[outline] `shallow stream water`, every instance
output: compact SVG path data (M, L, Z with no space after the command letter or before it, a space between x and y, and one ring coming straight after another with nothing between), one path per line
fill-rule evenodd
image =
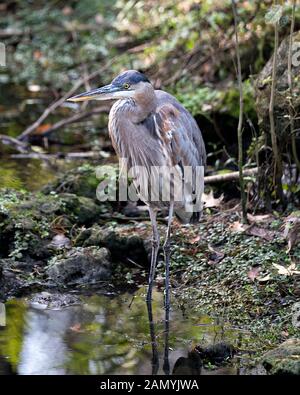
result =
M45 305L31 304L29 299L13 299L3 305L0 323L0 374L150 374L152 357L147 310L144 298L146 288L141 288L134 294L124 294L112 297L99 295L80 297L79 303L68 307L58 308L49 308ZM186 316L179 309L172 307L169 340L170 349L169 356L171 373L179 373L182 368L185 373L202 374L241 374L240 359L235 358L234 363L214 370L194 368L188 358L188 353L197 345L211 345L220 342L227 342L237 347L249 337L249 335L218 320L203 316ZM164 322L163 296L162 292L155 292L153 304L154 317L160 362L158 373L162 373L162 360L164 336ZM181 365L174 372L174 366L180 357Z

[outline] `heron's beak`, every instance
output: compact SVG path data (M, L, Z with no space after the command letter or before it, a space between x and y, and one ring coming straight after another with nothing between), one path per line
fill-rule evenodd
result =
M121 94L125 91L123 91L118 87L111 84L110 84L103 87L94 89L77 95L69 98L67 101L77 102L81 101L96 100L103 100L118 99L124 95Z

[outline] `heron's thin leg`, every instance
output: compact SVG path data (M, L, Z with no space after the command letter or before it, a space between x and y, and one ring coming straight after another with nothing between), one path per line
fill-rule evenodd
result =
M156 212L149 207L149 211L152 227L152 245L151 262L149 278L147 297L146 299L147 303L148 317L149 321L150 331L152 350L152 374L156 374L158 370L159 366L159 362L157 346L154 323L153 319L152 304L152 289L155 273L156 264L159 246L159 235L157 227L156 216Z
M170 299L170 291L169 276L170 256L171 252L170 243L171 228L172 220L173 216L174 202L170 202L168 222L167 230L166 235L166 239L164 244L165 266L166 264L165 271L165 341L164 358L164 362L163 369L166 374L170 374L169 357L169 321Z
M147 306L149 323L150 331L151 342L152 352L152 373L153 375L157 374L157 372L159 368L159 361L157 344L155 332L155 327L153 318L152 305L152 300L148 300L150 301L147 301Z
M157 225L156 217L156 213L153 209L149 207L149 211L152 227L152 245L151 262L148 285L147 299L147 303L148 302L152 300L152 291L153 283L155 275L155 271L159 246L159 235Z

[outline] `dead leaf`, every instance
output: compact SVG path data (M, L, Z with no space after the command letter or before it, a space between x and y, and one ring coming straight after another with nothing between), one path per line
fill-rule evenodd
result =
M278 270L278 274L283 275L289 276L296 275L300 275L300 271L296 270L297 268L295 263L293 263L288 267L287 268L281 265L273 263L273 266Z
M246 233L250 235L259 237L264 239L268 241L270 241L274 239L275 233L272 231L265 228L260 227L254 224L252 225L251 225L246 229Z
M197 237L192 238L189 242L190 244L194 244L198 242L200 239L200 235L195 236Z
M49 129L52 125L53 124L47 123L45 124L41 124L41 125L37 127L35 132L36 134L40 134L40 133L42 134Z
M262 277L257 277L257 281L261 283L267 282L272 279L272 276L269 274L266 275Z
M42 52L40 50L36 50L33 52L33 56L35 60L39 60L42 56Z
M73 8L69 6L64 6L62 10L63 15L68 16L72 14L73 12Z
M248 273L248 275L247 273L249 279L253 281L257 278L260 271L260 268L258 267L252 267L250 271Z
M75 324L72 326L70 328L71 331L79 333L83 331L81 328L81 324L80 323L76 323L78 324Z
M31 148L33 152L42 154L47 152L41 147L39 146L32 145Z
M247 217L250 223L256 223L265 222L271 218L272 216L270 214L258 215L253 215L249 213L248 212Z
M224 196L223 194L218 198L214 198L213 191L212 189L208 194L203 193L202 198L203 203L205 208L219 207L221 204L223 200Z
M240 223L239 221L236 221L232 223L229 227L229 229L233 231L233 232L237 232L241 233L245 231L249 226L245 224Z

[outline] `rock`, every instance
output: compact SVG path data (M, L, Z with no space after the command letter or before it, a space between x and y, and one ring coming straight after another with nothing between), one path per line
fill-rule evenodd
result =
M45 283L41 279L44 272L44 262L35 260L18 261L11 258L6 259L0 259L0 300L5 301L9 297L18 297L28 293L45 287ZM39 273L38 277L36 273Z
M90 198L92 199L96 199L96 190L98 185L100 181L96 177L96 172L95 167L89 165L85 165L69 171L65 174L59 177L53 182L45 186L42 191L46 194L49 194L53 192L60 193L69 193Z
M60 234L55 235L49 244L48 247L58 250L66 248L66 249L71 248L71 240L68 238L63 234L59 233Z
M145 267L149 266L147 245L142 238L136 235L131 235L127 236L121 235L116 232L109 229L103 228L96 224L91 227L82 231L76 240L76 244L84 247L91 246L100 246L109 249L113 261L122 262L127 265L131 266L136 264Z
M59 208L63 215L66 213L74 217L76 222L79 224L89 224L95 221L102 211L100 205L96 204L94 200L90 198L67 193L62 193L64 194L60 194L60 199L62 203L63 207Z
M269 109L272 81L273 55L258 76L255 82L255 105L257 113L259 127L261 134L261 144L258 153L258 158L260 165L260 171L258 175L258 183L264 186L264 199L266 203L271 197L274 187L272 179L274 172L274 156L270 147L272 147L270 128ZM291 147L292 147L290 124L290 112L291 104L288 80L288 69L289 35L281 43L277 52L277 61L276 80L274 98L274 117L278 148L283 158L294 158ZM297 134L300 128L300 118L296 116L300 110L300 81L299 77L300 71L299 56L296 52L300 50L297 44L293 54L294 61L292 65L293 95L292 111L294 115L294 131L297 142ZM284 166L283 177L282 184L291 184L291 178L295 177L287 166ZM299 44L300 40L300 31L294 33L293 42Z
M39 309L47 309L56 310L73 305L81 303L78 296L67 294L54 293L46 292L42 292L37 294L36 294L31 298L29 302L32 307Z
M25 282L21 279L19 277L16 273L9 270L8 264L7 260L2 259L4 260L0 260L0 301L4 302L7 298L7 297L12 296L18 295L19 290L22 289L25 284Z
M17 260L23 260L34 259L47 261L54 252L53 237L58 233L65 233L75 225L89 225L96 221L102 209L93 199L68 193L63 193L59 195L49 195L25 193L21 194L17 194L11 190L5 190L1 192L1 202L0 213L3 213L3 220L0 224L0 258L13 257Z
M97 167L87 164L71 170L59 177L53 182L45 186L42 190L43 193L47 195L55 193L60 195L65 193L74 195L80 198L88 198L94 201L101 208L101 212L108 215L112 213L114 208L120 210L120 208L126 204L126 202L121 203L118 201L109 201L109 200L100 202L97 197L97 188L101 182L105 180L113 184L114 187L118 188L118 165L97 166ZM104 169L108 167L108 172Z
M300 375L300 339L293 338L287 340L278 347L264 354L261 359L264 367L269 374L276 375Z
M193 350L189 352L187 357L181 357L177 359L174 365L172 373L174 375L200 375L201 373L202 365L202 361L198 353L194 350Z
M287 99L288 81L288 69L287 65L288 59L289 41L289 37L286 37L281 43L278 49L277 56L277 73L276 71L277 78L275 100L275 113L288 113L289 100ZM257 111L260 119L265 119L269 117L269 107L272 78L272 69L273 55L258 76L255 83L256 103ZM300 82L298 77L300 73L300 65L293 65L292 70L292 74L294 82L294 86L295 100L294 99L295 111L300 105ZM300 31L294 33L294 42L300 42ZM289 119L287 118L280 121L289 124ZM295 54L296 50L292 53Z
M197 346L196 345L195 350L198 354L200 358L203 362L205 364L209 363L215 365L220 365L224 363L228 362L229 359L232 359L236 352L235 348L231 345L223 342L215 344L206 347Z
M292 324L294 328L299 329L300 329L300 302L296 302L292 307Z
M146 206L138 206L136 202L127 201L125 207L122 208L121 212L127 217L143 217L148 218L148 210L144 210L140 208L142 207L143 208Z
M293 212L292 212L289 216L285 218L285 224L284 228L283 237L287 240L288 244L287 254L288 253L290 253L293 248L299 243L300 243L300 211L298 210Z
M109 280L111 273L111 264L109 251L105 248L101 248L92 246L94 247L77 247L73 248L62 255L51 259L47 272L50 279L59 285L88 284L92 284L101 281Z

